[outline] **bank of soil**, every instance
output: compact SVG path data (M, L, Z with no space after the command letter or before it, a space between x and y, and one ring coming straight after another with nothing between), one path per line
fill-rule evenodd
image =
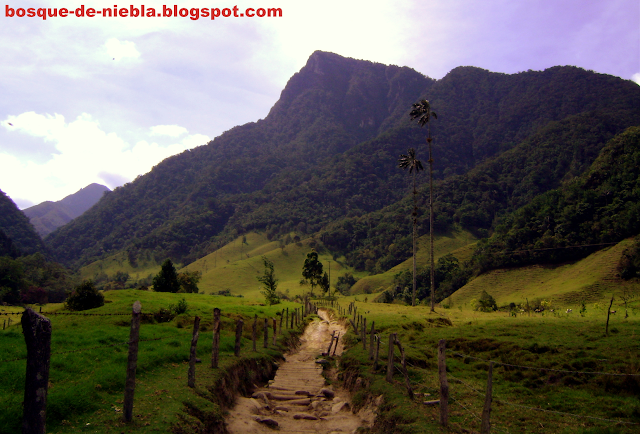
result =
M321 309L318 314L321 318L310 323L301 338L301 344L298 349L285 355L285 360L280 366L274 379L265 387L256 389L251 397L239 397L235 406L226 419L228 432L232 434L251 433L273 433L275 428L280 433L353 433L360 427L370 427L373 423L375 415L371 408L364 408L356 414L352 413L348 393L340 388L326 385L322 373L323 369L317 357L327 350L333 331L340 336L335 354L339 356L343 349L342 337L346 331L345 327L332 319L327 311Z

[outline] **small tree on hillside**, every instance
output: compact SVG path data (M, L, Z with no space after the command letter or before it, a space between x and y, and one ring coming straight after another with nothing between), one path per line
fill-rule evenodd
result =
M198 293L199 291L198 284L201 278L202 274L200 271L183 271L177 275L178 281L180 288L179 292L184 293Z
M94 285L92 280L87 280L75 288L75 289L67 299L65 304L68 309L76 311L80 311L100 307L104 305L104 295L97 290Z
M325 271L319 283L319 285L322 291L325 296L329 290L330 285L328 275Z
M318 254L314 249L311 252L307 254L307 257L304 263L302 273L304 281L307 282L311 285L311 293L313 296L313 293L315 286L320 284L323 274L323 267L322 263L318 259Z
M280 303L280 300L277 294L277 283L278 281L275 277L274 266L273 262L269 260L266 256L262 256L262 258L265 268L263 276L257 278L257 280L263 284L263 288L260 292L265 296L265 300L268 305L272 305Z
M153 278L153 287L156 292L178 292L180 288L180 284L178 280L178 276L175 268L171 260L167 258L164 262L161 267L161 271Z

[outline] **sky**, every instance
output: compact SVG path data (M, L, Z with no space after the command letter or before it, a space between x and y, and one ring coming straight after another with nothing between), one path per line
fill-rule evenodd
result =
M114 0L4 1L0 14L0 188L22 209L47 200L59 200L94 182L115 188L133 180L167 157L204 144L232 127L265 118L286 84L316 50L329 51L347 57L409 67L438 80L457 66L477 66L494 72L513 73L529 70L541 70L558 65L573 65L640 83L640 2L636 0L484 0L402 0L328 0L313 2L303 0L195 1L144 1L121 3ZM27 17L18 17L29 8L79 8L91 8L152 8L161 13L165 5L190 12L187 17ZM238 15L270 8L281 8L282 17L235 17L232 8L237 5ZM192 9L220 8L220 15L213 20L190 14ZM227 7L232 16L221 16Z

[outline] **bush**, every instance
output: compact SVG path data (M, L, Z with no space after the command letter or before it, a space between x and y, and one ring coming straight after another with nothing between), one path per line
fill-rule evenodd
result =
M156 312L154 314L154 318L157 323L171 322L170 321L176 316L170 308L161 308Z
M81 311L100 307L104 305L104 295L96 289L92 280L87 280L75 288L71 295L67 299L65 305L68 309L75 311Z
M188 304L185 299L186 298L182 298L177 304L178 305L169 305L169 310L173 312L175 315L179 315L187 312L188 308Z

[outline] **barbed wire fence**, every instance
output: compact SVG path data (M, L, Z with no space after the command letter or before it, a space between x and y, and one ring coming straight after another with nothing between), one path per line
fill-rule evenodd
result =
M444 347L442 354L436 349L406 345L405 348L410 348L429 355L438 361L441 383L444 371L445 383L440 385L440 400L425 401L425 404L439 404L441 411L448 412L448 403L442 403L443 390L450 400L472 419L480 422L482 426L481 432L488 433L490 429L500 432L510 433L508 426L497 425L490 422L491 404L537 413L545 413L573 419L577 424L588 420L620 426L640 426L640 423L626 420L595 416L526 405L501 398L495 394L489 384L477 388L450 373L451 366L446 366L446 355L485 363L492 366L500 366L510 369L534 370L564 375L590 375L635 378L640 377L640 373L609 372L599 371L586 371L540 367L509 363L474 356L446 348L446 341L442 340L438 343ZM322 302L322 306L335 309L348 318L355 337L360 339L366 351L367 334L370 334L370 343L376 342L377 347L375 351L371 343L369 360L374 360L374 368L377 368L379 345L389 346L387 361L387 381L392 381L394 371L402 373L405 378L408 394L411 398L414 389L434 387L413 379L408 374L407 365L414 371L425 368L415 366L407 360L401 345L396 345L397 335L391 332L388 340L383 341L381 335L372 327L370 333L366 329L367 319L357 313L358 308L353 301L346 309L338 303ZM396 347L400 350L402 363L396 361L393 355ZM474 406L480 404L480 414L473 410ZM441 421L448 421L448 415L441 416ZM481 405L488 406L489 411L483 409ZM448 385L447 376L451 381L452 387ZM492 392L488 395L487 388ZM375 357L371 356L375 352Z
M141 312L140 302L135 302L131 313L93 313L71 312L53 312L37 313L29 307L22 312L0 312L8 317L15 315L22 315L22 328L27 349L27 356L9 358L0 360L1 364L25 361L27 369L23 418L23 432L27 434L44 434L46 410L46 400L51 356L59 356L125 346L129 347L123 416L124 422L131 422L135 384L135 373L137 364L138 344L142 342L160 341L167 339L182 339L183 335L172 335L140 339L139 333L141 317L153 318L154 314ZM51 324L48 316L108 317L113 316L131 316L131 327L129 340L65 351L51 352ZM284 309L273 318L273 344L277 345L276 336L285 330L298 329L304 325L304 318L312 313L317 313L317 306L306 299L301 307L292 309L290 313L288 308ZM234 355L239 358L244 325L243 314L223 314L216 308L213 312L212 368L217 368L222 317L235 324L235 342ZM189 361L188 386L195 387L195 378L196 349L199 333L200 317L195 316ZM264 318L265 326L263 330L266 349L268 346L268 318ZM257 313L254 318L254 324L252 338L255 351L256 327L258 318ZM280 325L279 329L276 319L280 315ZM37 384L33 379L38 379Z

